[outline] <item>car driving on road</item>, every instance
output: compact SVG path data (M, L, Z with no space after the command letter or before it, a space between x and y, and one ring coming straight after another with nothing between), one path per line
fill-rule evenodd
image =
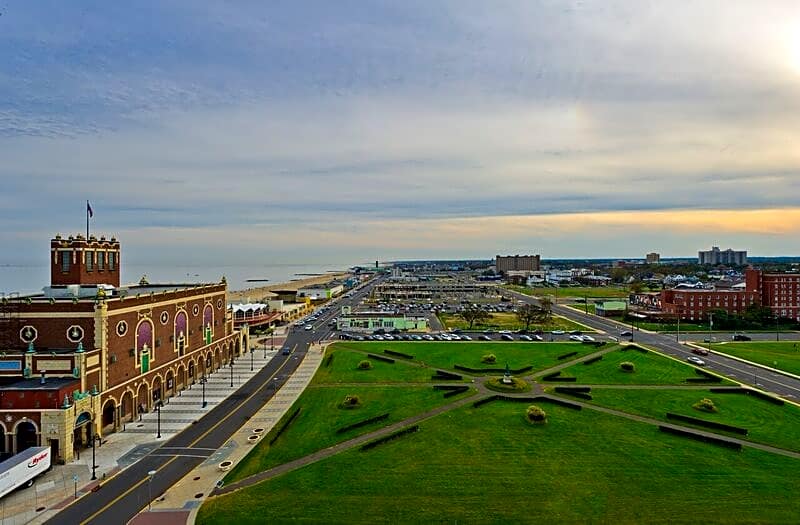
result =
M690 356L685 359L689 362L698 366L705 366L706 362L698 357L694 356Z

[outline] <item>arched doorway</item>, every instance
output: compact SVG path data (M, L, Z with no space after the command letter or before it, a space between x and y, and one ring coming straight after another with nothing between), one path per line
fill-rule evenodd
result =
M126 390L121 399L121 420L124 422L128 422L132 421L134 417L133 404L133 396L132 391Z
M148 387L146 383L144 383L138 388L137 397L137 413L146 412L150 405L148 392Z
M176 374L176 391L183 390L186 386L186 373L185 369L183 365L179 365Z
M154 406L159 401L163 400L162 393L162 382L160 376L156 376L152 381L151 394L151 398Z
M205 364L203 368L202 374L206 377L210 376L209 375L213 370L213 358L211 353L208 353L206 356Z
M11 455L7 443L7 431L5 425L0 421L0 461L4 460L6 457Z
M175 391L175 380L173 372L169 370L166 375L165 384L166 382L164 393L165 398L168 398L174 395Z
M102 431L101 435L115 430L116 417L116 404L113 399L109 398L103 404L101 415L101 427Z
M93 434L91 429L92 415L88 412L81 412L75 419L73 435L73 451L76 456L79 459L80 450L90 445L91 444L90 440Z
M28 448L37 446L39 445L36 425L30 421L22 421L17 425L15 433L16 439L16 454Z
M194 384L195 380L195 365L194 361L190 361L189 363L188 370L188 378L189 384Z
M215 358L214 367L215 369L219 369L222 364L222 356L219 348L218 346L215 350Z

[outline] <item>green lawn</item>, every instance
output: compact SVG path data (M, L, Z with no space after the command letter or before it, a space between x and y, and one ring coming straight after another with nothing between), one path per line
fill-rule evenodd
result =
M524 328L524 324L519 321L515 313L493 313L491 318L480 324L474 324L472 329L478 331L482 331L486 329L501 330L518 330ZM591 331L591 329L560 316L552 316L547 323L539 324L532 323L528 329L532 331L539 329L545 331L559 330L570 331L574 330ZM469 329L469 324L457 315L453 314L438 314L438 318L446 329L458 329L465 330Z
M413 363L421 362L432 368L452 369L457 364L471 368L504 367L507 361L512 370L532 365L534 371L548 368L562 362L556 358L566 353L577 352L576 356L569 358L574 359L598 351L596 347L579 343L519 342L341 342L335 344L336 354L330 370L322 368L313 381L336 382L348 382L352 380L338 378L364 377L379 370L378 361L374 361L375 369L367 372L354 370L359 359L354 359L352 364L346 363L341 370L337 368L338 355L349 349L357 349L382 355L383 349L389 349L415 356ZM394 365L382 363L381 369L401 370L401 367L412 368L399 361ZM481 358L488 354L494 354L497 359L494 365L482 363ZM428 382L432 373L431 368L425 369L415 368Z
M479 408L463 408L422 422L420 431L367 451L351 450L255 486L204 502L197 518L197 524L295 522L337 524L370 523L673 523L797 523L799 515L795 490L800 480L800 460L751 449L736 451L662 433L652 426L589 410L575 411L542 402L548 416L548 424L533 427L524 421L525 403L494 402Z
M229 483L275 466L301 457L353 437L376 430L385 426L467 395L471 395L474 391L449 398L443 398L444 392L433 390L432 386L407 387L365 386L355 387L309 387L293 406L289 413L296 407L302 407L301 412L274 444L269 446L269 436L257 444L253 451L225 477L225 482ZM386 420L340 434L335 433L340 428L387 412L391 416ZM338 408L345 395L358 395L361 400L361 407L354 409Z
M508 288L524 294L538 296L557 295L560 301L564 298L570 297L594 299L613 298L627 298L631 292L625 287L614 286L600 287L561 287L557 288L553 287L527 287L510 285Z
M562 376L569 377L576 377L579 384L633 384L654 385L685 384L685 378L699 377L695 372L693 367L658 354L653 352L643 353L632 349L627 351L619 350L605 354L602 360L589 365L577 364L562 370ZM618 365L624 361L633 362L636 368L633 373L623 372ZM726 380L722 384L733 384Z
M417 362L407 363L401 360L393 364L374 359L369 359L365 353L353 351L347 348L358 348L366 352L383 354L383 348L391 348L388 343L336 343L327 350L327 354L334 356L329 366L325 366L324 360L313 380L313 384L326 383L366 383L389 382L429 382L431 378L431 370L418 366ZM358 369L358 364L364 360L370 360L373 369L365 370Z
M719 352L728 354L792 373L800 376L800 344L796 341L776 342L749 341L751 342L729 342L722 344L713 344L712 349Z
M800 408L790 404L778 406L757 398L741 394L724 394L714 393L704 390L680 390L624 389L599 388L592 391L593 403L631 413L668 421L665 416L666 412L671 412L741 427L749 430L749 436L731 435L737 437L792 450L800 451ZM703 398L711 398L718 410L715 414L696 410L691 406ZM685 426L686 423L671 421Z

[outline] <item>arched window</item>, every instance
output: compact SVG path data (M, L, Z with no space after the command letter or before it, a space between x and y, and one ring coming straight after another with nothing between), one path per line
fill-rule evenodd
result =
M211 344L213 337L213 327L214 315L212 306L209 304L207 304L204 309L203 314L203 328L204 340L205 344Z
M188 333L187 329L188 323L188 318L185 311L180 311L175 315L174 328L174 340L175 344L174 347L175 351L179 353L179 356L183 356L188 346Z
M137 364L141 369L142 374L149 371L151 363L155 358L153 350L153 339L154 333L152 323L146 319L140 322L136 330L136 344L135 342Z

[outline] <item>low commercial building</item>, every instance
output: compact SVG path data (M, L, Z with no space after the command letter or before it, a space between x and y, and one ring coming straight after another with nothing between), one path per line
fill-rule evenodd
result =
M326 285L317 285L304 287L297 290L296 296L298 300L305 298L308 298L314 301L328 300L334 297L341 295L344 291L344 284L328 284Z
M427 319L424 317L416 317L401 315L388 315L384 312L355 312L357 313L342 314L337 321L337 327L339 331L358 332L372 332L379 329L387 331L397 330L402 331L424 331L428 329Z
M623 301L607 301L603 302L595 302L595 311L596 315L604 317L624 315L627 309L627 304Z
M490 283L479 282L434 280L435 281L422 281L409 283L403 282L385 282L378 285L373 290L372 297L379 301L431 301L454 298L467 299L500 296L497 285Z

